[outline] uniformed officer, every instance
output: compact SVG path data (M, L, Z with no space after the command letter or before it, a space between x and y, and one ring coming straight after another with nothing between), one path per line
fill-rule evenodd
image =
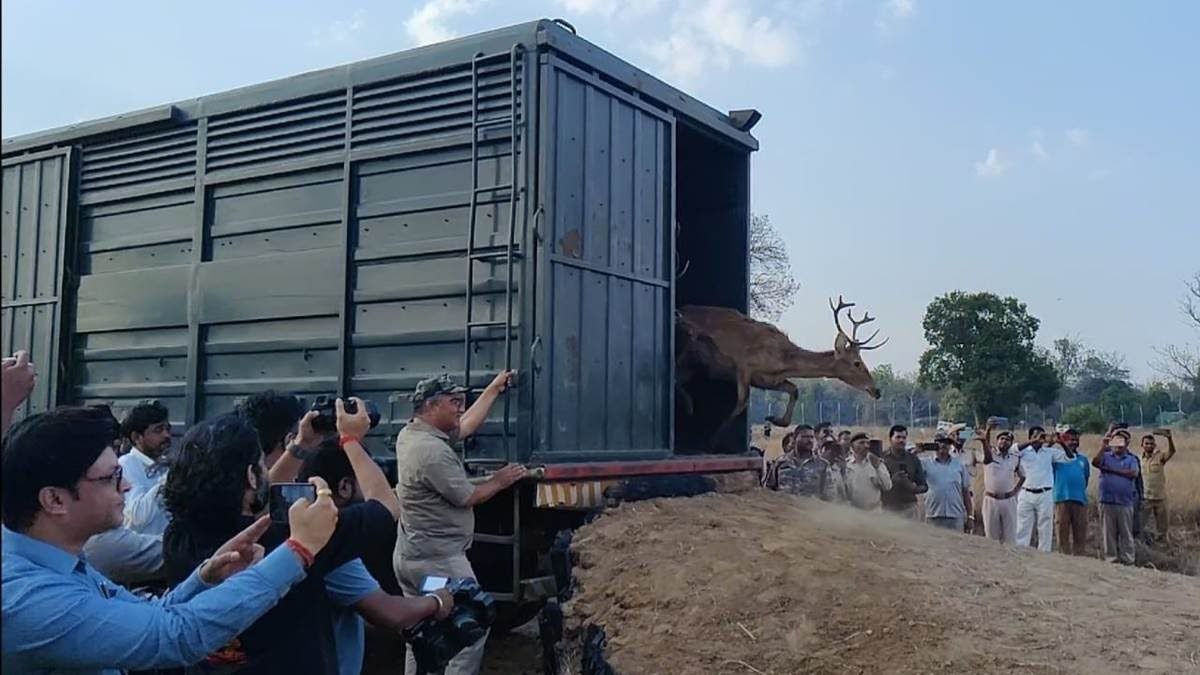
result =
M412 396L414 409L413 418L398 435L396 446L397 458L397 491L401 504L397 542L393 560L397 579L406 595L417 595L424 577L476 578L465 553L472 543L474 528L474 506L487 501L522 478L527 470L521 465L506 465L482 484L473 485L468 479L463 462L452 446L460 440L469 437L483 424L492 406L509 385L513 373L506 371L501 373L491 382L473 405L464 411L468 389L455 384L448 375L419 382ZM446 675L478 673L486 640L486 636L451 659L445 670ZM410 650L406 660L406 675L416 674L416 664Z

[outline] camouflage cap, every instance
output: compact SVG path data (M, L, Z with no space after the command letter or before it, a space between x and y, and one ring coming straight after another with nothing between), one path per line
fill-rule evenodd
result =
M468 388L457 385L448 373L441 376L420 381L416 386L411 398L414 405L433 397L441 395L453 395L469 392Z

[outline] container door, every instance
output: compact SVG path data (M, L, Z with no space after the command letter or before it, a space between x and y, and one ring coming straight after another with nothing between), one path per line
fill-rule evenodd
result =
M49 409L57 403L60 330L64 287L64 256L68 217L69 190L73 153L71 147L3 160L2 266L2 312L0 353L7 356L18 350L28 350L38 374L37 384L30 397L15 413L14 420Z
M539 226L537 334L535 341L535 461L582 461L660 458L670 454L672 430L672 256L674 119L590 74L547 54L541 67L539 206L543 211Z

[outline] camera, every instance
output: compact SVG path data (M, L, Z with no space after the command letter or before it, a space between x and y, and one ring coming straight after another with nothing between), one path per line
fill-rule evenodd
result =
M431 578L422 586L422 592L444 588L452 594L454 603L452 613L444 620L426 619L404 632L406 640L411 646L420 673L440 673L449 661L462 650L484 638L496 617L495 600L482 589L476 580L467 578L449 579L438 579L442 584L430 584Z
M275 483L270 485L269 492L269 511L272 522L282 524L289 523L288 513L292 504L302 498L306 499L311 503L316 500L316 487L309 483Z
M319 416L312 421L313 430L319 433L326 434L336 432L336 413L335 398L322 395L316 397L310 409L318 412ZM370 428L374 429L378 424L381 417L378 409L373 402L367 399L362 399L363 404L365 405L370 422ZM345 410L349 415L357 414L357 404L347 397L344 401Z

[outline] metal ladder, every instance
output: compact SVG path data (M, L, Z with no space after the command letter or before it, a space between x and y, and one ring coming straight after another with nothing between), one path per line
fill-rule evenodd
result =
M518 196L525 191L517 186L519 141L526 124L519 106L518 76L524 46L516 43L509 51L488 55L477 53L471 61L471 148L470 155L471 189L466 252L467 264L465 305L464 374L465 386L472 387L472 360L475 342L485 338L476 337L476 331L497 328L504 329L504 371L513 368L513 292L515 265L522 255L516 249L516 234L518 227ZM486 262L503 262L506 267L504 320L473 320L475 301L475 264ZM480 121L480 69L482 65L504 59L509 58L511 107L507 116ZM485 130L509 126L510 178L509 183L480 186L480 136ZM508 231L504 248L500 251L490 250L477 253L475 245L480 195L491 193L488 204L509 203ZM515 486L512 492L512 535L475 533L475 542L511 546L513 571L511 596L501 593L492 593L497 600L520 601L521 590L519 530L520 526L520 491ZM503 426L504 462L512 462L514 458L510 425L512 386L503 394ZM507 199L498 198L496 193L507 193Z

